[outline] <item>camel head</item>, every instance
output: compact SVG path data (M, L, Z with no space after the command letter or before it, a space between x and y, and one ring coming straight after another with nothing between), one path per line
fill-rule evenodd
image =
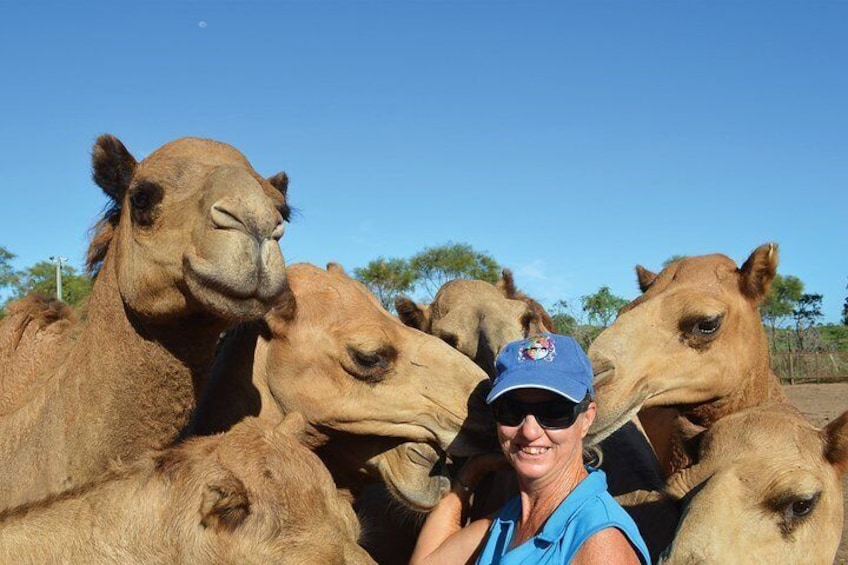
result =
M431 508L449 486L444 468L445 456L465 456L497 448L492 418L484 400L489 384L485 373L472 362L440 340L406 326L388 313L365 287L334 266L326 270L299 263L287 269L295 303L274 309L265 317L271 334L257 341L253 381L263 396L262 411L299 412L327 441L320 452L337 481L343 474L360 482L367 478L385 481L402 502L417 508Z
M777 383L769 368L768 347L758 308L768 291L777 269L778 251L776 244L765 244L755 250L740 268L727 256L717 254L684 258L669 265L657 275L639 266L637 272L642 295L621 309L615 322L601 333L591 345L589 355L594 367L598 414L588 441L598 442L629 420L641 409L657 406L677 406L683 411L710 401L710 413L699 414L704 425L724 411L756 403L776 393Z
M283 172L268 179L261 178L242 154L229 145L211 140L184 138L168 143L138 163L117 137L102 135L93 146L93 178L112 202L104 217L95 228L88 254L89 269L114 280L123 303L137 316L155 322L188 314L205 313L228 324L261 317L279 295L287 291L284 260L278 245L290 212L286 201L287 177Z
M157 463L157 470L167 477L167 482L185 491L174 496L168 517L177 512L176 508L195 497L197 506L190 508L193 520L177 514L169 531L177 532L190 527L185 539L195 541L200 545L185 554L215 555L223 562L307 562L340 564L373 562L358 544L360 528L350 500L341 495L327 469L311 449L312 438L305 420L298 414L290 414L279 424L252 418L246 419L224 434L191 439L178 447L165 452ZM206 544L214 544L214 552L209 548Z
M662 563L668 564L753 562L762 563L833 563L841 539L843 520L843 479L848 469L848 411L820 430L815 429L797 410L785 403L770 403L731 414L716 422L700 439L698 464L670 476L666 490L669 495L684 502L684 513L673 542Z
M484 281L459 279L447 282L440 288L431 304L422 306L403 296L396 299L396 308L400 318L406 325L433 335L460 351L485 370L490 377L494 377L496 355L505 344L549 329L553 325L548 315L537 302L517 291L514 285L511 272L505 268L502 279L496 286Z

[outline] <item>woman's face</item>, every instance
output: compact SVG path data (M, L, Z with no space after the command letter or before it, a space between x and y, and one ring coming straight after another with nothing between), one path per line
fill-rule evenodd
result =
M586 435L595 417L595 403L591 402L587 410L579 415L574 423L569 428L559 429L543 429L532 414L528 414L519 426L508 426L497 422L498 437L503 451L507 459L517 472L519 478L526 481L551 480L563 473L569 472L576 466L582 466L582 440ZM561 398L555 393L539 389L518 389L505 393L523 403L545 402Z

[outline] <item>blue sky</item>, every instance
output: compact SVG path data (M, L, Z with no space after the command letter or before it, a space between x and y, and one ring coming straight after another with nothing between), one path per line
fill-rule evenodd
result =
M780 274L801 277L807 292L824 294L825 321L837 322L848 289L848 223L848 2L785 1L694 2L404 1L29 2L4 0L0 2L0 182L3 198L0 244L18 256L13 265L20 269L59 253L81 267L90 228L106 201L90 177L90 146L100 133L113 133L140 159L168 140L188 135L219 139L239 148L262 175L288 171L292 204L300 210L281 243L288 262L339 262L350 271L379 256L404 257L449 241L468 243L513 269L518 286L550 307L558 299L573 301L606 285L626 299L637 296L635 264L655 270L671 255L721 252L741 263L755 247L770 240L781 244Z

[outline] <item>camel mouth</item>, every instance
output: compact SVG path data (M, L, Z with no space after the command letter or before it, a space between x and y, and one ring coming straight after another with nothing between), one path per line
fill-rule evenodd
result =
M451 486L447 456L438 446L428 443L404 443L397 448L402 455L403 468L396 470L389 468L383 468L380 473L389 491L403 505L418 512L429 512L438 502Z
M192 296L206 307L218 312L224 317L245 320L261 317L278 299L287 293L291 293L285 271L285 263L277 241L268 239L258 246L248 241L240 242L248 237L241 234L230 238L240 243L227 246L218 246L204 255L197 249L190 249L184 257L183 268L186 285Z
M584 441L584 446L589 447L594 446L598 444L624 425L634 417L642 407L642 401L628 408L616 416L611 418L597 419L589 431Z

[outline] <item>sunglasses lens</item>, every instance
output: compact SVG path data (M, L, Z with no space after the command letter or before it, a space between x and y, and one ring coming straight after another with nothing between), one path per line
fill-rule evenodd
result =
M536 403L522 403L507 396L497 399L493 404L493 411L496 421L503 425L512 427L521 425L527 414L533 414L540 426L546 429L562 429L570 427L584 408L583 404L576 404L567 400L559 400Z
M493 411L495 420L499 423L506 426L517 426L521 424L527 414L521 410L522 407L516 405L507 398L500 396L493 404Z

